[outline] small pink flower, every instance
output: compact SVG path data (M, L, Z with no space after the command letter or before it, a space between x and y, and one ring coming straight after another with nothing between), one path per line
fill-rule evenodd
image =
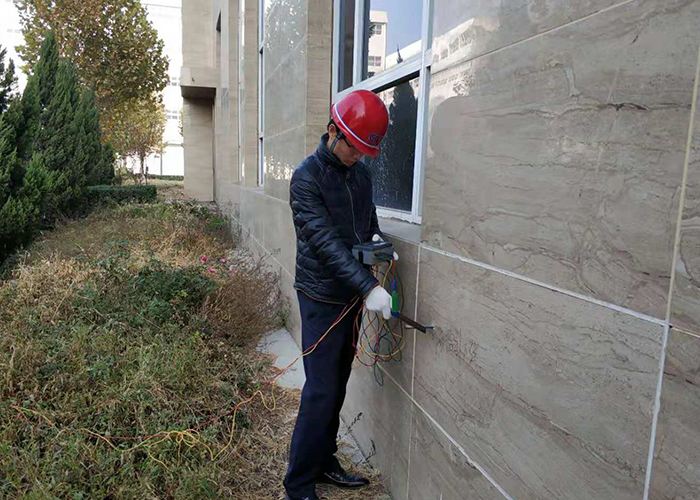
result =
M220 258L219 261L221 264L225 264L227 261L227 259L225 258Z
M203 264L208 262L208 257L204 255L202 255L199 260L200 260L201 264L202 262Z
M216 269L212 267L209 267L208 270L209 273L216 273Z

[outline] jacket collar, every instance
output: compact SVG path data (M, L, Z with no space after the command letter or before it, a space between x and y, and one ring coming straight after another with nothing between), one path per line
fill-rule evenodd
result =
M329 134L325 133L321 138L319 145L316 151L316 154L323 164L328 165L336 169L343 173L347 173L351 169L342 163L335 154L330 151L327 145L329 138Z

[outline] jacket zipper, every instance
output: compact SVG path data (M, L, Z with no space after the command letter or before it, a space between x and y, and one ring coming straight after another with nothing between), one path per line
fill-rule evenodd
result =
M360 240L359 236L356 231L356 226L354 212L354 205L352 196L350 188L347 182L348 175L347 177L346 175L345 184L346 188L349 195L351 206L353 229L355 235L358 241L358 243L362 243L361 238Z

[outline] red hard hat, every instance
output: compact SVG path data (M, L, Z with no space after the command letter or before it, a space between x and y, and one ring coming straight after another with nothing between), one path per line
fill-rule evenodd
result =
M331 116L335 124L355 148L364 154L374 158L380 153L380 144L386 133L388 127L389 119L386 107L379 97L373 92L366 90L358 90L350 93L334 104L331 109Z

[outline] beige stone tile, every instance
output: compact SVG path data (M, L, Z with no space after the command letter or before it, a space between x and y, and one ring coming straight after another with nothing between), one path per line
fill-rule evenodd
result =
M406 497L408 462L408 446L410 434L411 402L403 392L388 379L380 386L376 381L372 369L355 365L348 386L348 394L341 413L343 420L350 428L364 455L369 458L369 463L381 471L384 482L394 498L401 499Z
M415 312L415 296L418 247L394 238L392 242L396 251L400 257L397 268L398 274L397 289L403 298L402 307L402 312L413 319ZM399 385L410 394L412 385L413 352L415 331L407 328L397 319L390 319L388 326L394 334L403 338L402 347L399 354L395 354L393 361L386 361L379 363ZM379 350L384 354L389 353L388 343ZM368 330L371 334L372 343L376 340L375 330ZM391 284L388 280L384 286L391 291ZM394 342L400 342L395 337ZM382 374L376 374L381 379ZM384 274L379 274L380 279ZM367 360L371 358L362 357Z
M436 74L431 85L430 135L423 210L424 236L432 245L570 290L658 317L664 317L669 285L673 243L698 44L699 2L688 0L647 0L628 4Z
M658 420L650 496L653 499L697 499L700 488L700 337L694 337L678 331L671 331L668 342L661 398L661 408Z
M292 218L291 210L287 202L265 196L261 201L257 216L265 221L263 232L262 242L268 250L284 267L288 273L294 274L295 270L296 246L296 238Z
M485 53L498 49L581 18L621 2L621 0L550 0L546 1L516 0L505 2L462 0L434 0L433 15L433 63L448 64L461 59L474 58Z
M478 500L503 499L503 495L472 465L461 451L421 412L414 407L411 441L410 477L408 491L408 498L418 500L430 499L459 500L463 499Z
M516 498L638 498L642 495L663 327L422 249L421 256L419 306L419 318L436 326L434 334L416 337L414 397L497 482Z
M213 52L212 44L214 29L214 25L212 19L212 2L199 0L184 0L182 3L182 18L188 20L182 23L182 42L183 66L211 66L213 62L212 58Z
M317 146L320 137L326 130L330 115L331 95L331 74L332 36L322 31L315 30L310 32L307 38L307 69L306 112L307 138L307 152L312 152ZM327 24L332 25L332 21Z
M674 326L700 334L700 109L696 109L694 121L694 129L689 158L685 204L682 217L679 252L675 269L676 275L672 302L671 321ZM700 108L699 101L696 107Z
M245 229L249 230L258 242L262 242L264 233L265 219L259 216L265 199L253 190L245 189L241 191L240 222Z

